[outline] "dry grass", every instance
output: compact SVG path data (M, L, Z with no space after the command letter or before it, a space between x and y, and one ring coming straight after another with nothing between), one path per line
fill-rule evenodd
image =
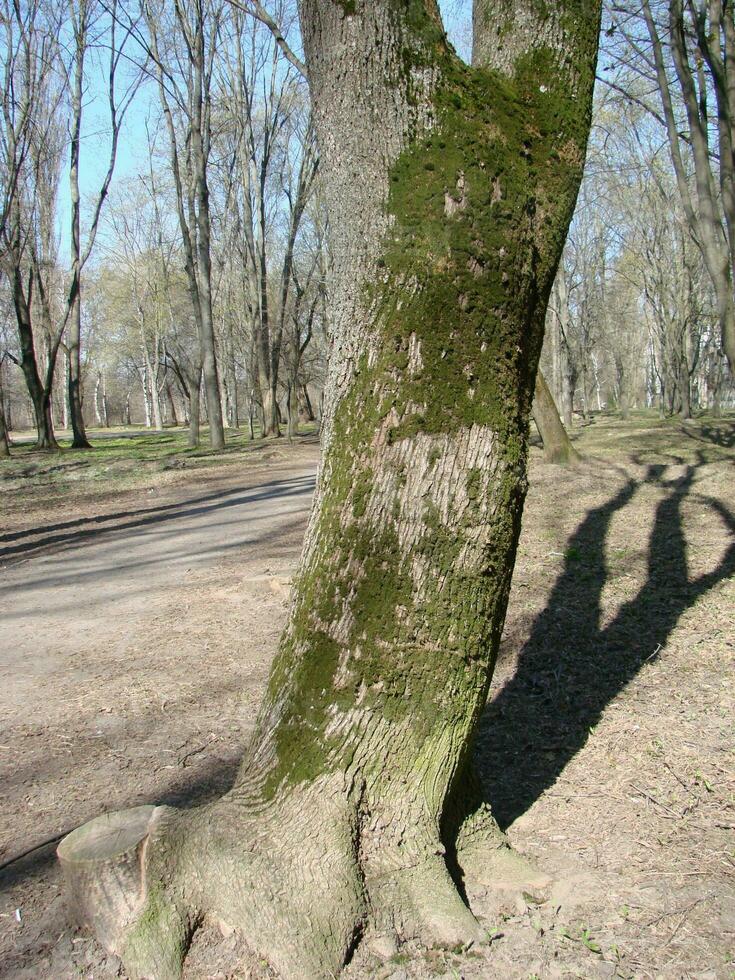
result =
M59 513L90 514L115 504L122 495L143 491L150 493L218 478L264 462L278 462L291 458L295 447L316 442L315 426L309 423L291 446L286 438L250 440L245 430L226 430L226 447L218 452L207 447L207 431L203 430L201 446L195 449L187 447L187 429L168 429L161 433L132 430L89 430L92 450L73 450L63 443L59 453L40 452L30 443L14 445L10 459L0 460L0 528L15 530L48 521Z
M498 913L487 896L474 895L475 907L487 915L488 945L462 953L405 949L393 962L381 963L362 953L348 971L353 978L512 978L599 977L732 980L735 924L735 784L733 755L735 608L733 490L735 427L732 421L680 425L639 416L628 423L599 419L576 437L588 461L573 471L545 465L534 452L530 489L501 656L476 749L489 799L515 844L555 878L552 895L543 905L522 901ZM230 554L188 595L187 619L202 644L212 635L211 663L227 673L220 698L180 688L181 704L153 704L152 691L166 692L180 639L180 610L158 606L145 671L126 689L122 681L115 715L132 720L115 735L114 750L134 764L119 768L114 803L142 798L165 784L173 795L199 787L200 796L218 790L231 772L252 715L286 605L279 597L247 590L242 570L253 579L267 566L283 568L297 559L298 533L293 533L273 555ZM17 867L0 892L7 965L2 977L114 977L120 964L65 928L53 865L41 860ZM83 805L101 808L110 798L109 772L78 732L71 741L65 779L35 785L35 804L56 820L65 809L62 791L71 779L88 778ZM268 970L233 938L203 931L188 963L187 978L267 977ZM101 677L84 707L49 702L50 726L39 717L30 744L38 762L64 734L70 712L87 711L96 726L104 693ZM243 636L264 649L253 680L242 675ZM14 921L14 908L21 904L29 910L28 924ZM237 636L241 645L237 663L230 653ZM234 693L240 684L248 691L245 704Z

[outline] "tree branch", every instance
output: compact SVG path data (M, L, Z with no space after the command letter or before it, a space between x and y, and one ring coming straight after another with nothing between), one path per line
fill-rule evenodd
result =
M271 31L278 46L286 58L304 78L308 78L306 66L293 51L286 40L279 26L259 1L257 0L227 0L232 6L252 16L263 24Z

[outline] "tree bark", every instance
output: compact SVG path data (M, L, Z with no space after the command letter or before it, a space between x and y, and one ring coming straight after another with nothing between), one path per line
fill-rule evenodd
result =
M198 372L195 378L191 379L188 386L189 396L189 422L188 445L193 448L199 446L200 436L200 408L201 372Z
M38 370L30 308L24 288L20 268L16 266L13 271L13 302L19 334L21 353L21 367L32 403L37 435L36 447L43 450L58 450L58 444L55 437L51 412L51 391L49 387L45 387Z
M170 382L166 381L166 391L168 399L169 409L171 416L171 422L174 427L178 427L179 423L177 414L175 401L173 391Z
M70 144L71 251L72 267L72 280L68 296L69 316L67 331L68 385L67 391L72 434L72 449L87 449L91 447L86 435L82 404L83 398L80 348L81 344L81 277L82 267L81 234L81 211L79 173L83 88L84 84L84 61L87 48L87 32L89 11L88 0L82 0L73 26L74 30L75 51L74 70L70 93L72 108L72 120Z
M466 875L493 875L513 860L477 791L469 766L473 733L486 699L507 603L525 493L528 423L546 306L579 185L589 124L599 21L598 3L482 0L476 7L479 69L463 65L446 42L436 2L300 0L300 16L332 231L331 305L333 348L324 407L322 466L291 611L250 745L232 790L215 804L185 813L160 807L149 828L134 922L114 944L131 976L177 977L191 932L206 914L238 928L284 978L333 977L364 934L390 942L411 937L453 947L485 936L448 873L447 851Z
M580 457L563 425L553 398L540 368L536 373L535 394L532 411L533 417L543 443L544 457L547 462L558 464L566 464L579 461Z
M315 421L315 417L309 393L307 384L301 384L298 389L298 396L299 414L304 422L311 422Z
M79 297L75 300L69 322L67 343L68 375L68 395L69 415L72 431L72 448L79 449L87 449L91 447L86 435L86 430L83 415L82 378L80 354L81 320L81 310Z
M2 376L3 366L2 358L0 358L0 458L6 458L10 456L7 422L6 421L4 388Z

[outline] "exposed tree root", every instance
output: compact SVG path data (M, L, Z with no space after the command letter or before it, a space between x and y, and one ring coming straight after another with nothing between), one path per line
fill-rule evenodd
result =
M459 947L482 942L488 935L463 900L440 841L425 859L377 876L364 875L371 862L361 849L358 809L332 780L306 793L291 793L289 806L255 807L231 795L212 805L183 813L166 807L140 807L95 819L63 840L58 850L76 920L93 931L103 946L121 957L132 980L177 980L193 933L206 917L236 931L287 980L332 977L339 973L366 932L373 952L388 958L405 940L416 939L428 946ZM486 807L466 822L451 852L470 890L485 888L540 893L550 882L512 851Z

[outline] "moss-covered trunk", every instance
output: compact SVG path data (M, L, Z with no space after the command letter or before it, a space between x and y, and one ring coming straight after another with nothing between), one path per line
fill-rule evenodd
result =
M146 898L133 920L107 943L118 947L134 975L175 976L189 933L206 914L236 926L285 977L331 977L365 933L389 950L394 940L412 936L453 945L483 934L447 872L447 849L463 864L465 852L500 844L485 813L473 814L468 758L475 724L484 705L505 613L525 494L528 423L546 306L580 181L589 122L599 11L591 1L480 3L475 17L481 69L464 66L448 47L434 0L301 1L300 14L330 216L333 262L330 296L332 349L324 414L322 467L291 612L252 741L233 790L216 804L185 816L163 808L150 818L145 855Z
M330 291L335 339L324 425L324 460L290 621L273 671L259 729L244 771L268 799L322 776L353 769L371 809L401 784L400 807L406 814L406 792L415 793L417 810L402 820L415 828L428 821L427 840L415 846L435 849L435 826L484 699L505 611L525 492L528 421L546 306L577 192L586 143L598 24L595 4L571 2L481 5L476 16L476 62L494 67L467 68L448 47L434 2L386 2L366 5L302 0L302 23L330 214L334 262ZM481 47L488 36L498 51ZM406 848L405 827L396 832Z

